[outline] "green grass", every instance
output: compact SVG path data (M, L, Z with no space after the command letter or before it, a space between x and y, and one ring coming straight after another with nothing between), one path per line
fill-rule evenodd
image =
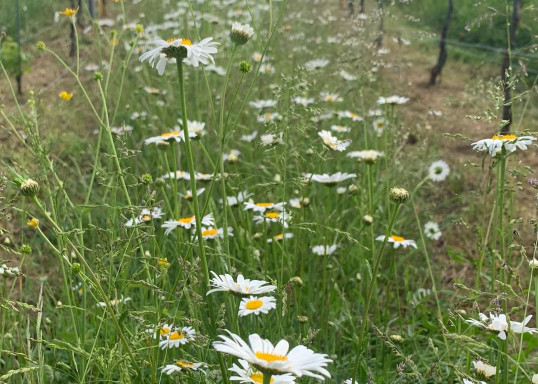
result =
M395 94L390 68L368 48L377 35L377 20L348 20L335 3L323 9L285 1L274 1L271 14L262 4L195 3L176 14L174 5L110 3L108 11L144 25L144 33L117 23L113 29L78 37L83 62L48 47L34 59L57 57L54 64L70 72L60 83L41 95L29 94L29 102L2 111L2 125L18 147L18 163L6 162L4 188L9 198L2 201L5 260L9 266L19 265L21 275L1 277L0 380L10 383L79 383L102 382L135 383L228 383L235 358L217 352L212 344L228 330L246 339L254 332L274 343L286 338L292 348L299 344L330 357L328 382L341 383L352 377L358 382L460 383L465 378L480 379L471 362L480 358L499 368L494 383L528 383L536 367L536 335L509 332L506 343L496 334L464 322L483 313L504 313L518 321L535 312L536 288L525 259L535 256L536 248L519 246L535 242L535 234L521 231L522 240L512 234L518 226L518 204L531 190L522 184L530 171L521 168L536 150L536 145L494 158L469 155L476 165L463 168L452 153L443 153L441 133L418 130L403 113L415 100L401 105L376 106L377 97ZM149 48L143 43L158 36L190 38L194 44L210 35L220 44L214 61L227 72L222 77L202 66L183 65L185 77L177 76L175 64L168 63L163 77L138 57ZM265 314L238 317L240 297L222 291L208 295L210 272L266 281L275 286L276 308ZM248 189L253 203L286 202L287 225L255 220L256 212L218 202ZM212 213L216 228L232 228L224 238L198 241L193 231L177 228L165 236L163 222ZM186 142L144 145L147 138L178 130L185 112L189 120L205 122L206 135L190 141L192 156ZM194 328L197 337L178 347L161 350L159 329L165 324ZM257 31L247 44L234 48L228 37L231 21L249 22ZM342 141L352 141L346 151L332 151L317 134L333 125L348 125L350 133L333 133ZM202 370L165 375L161 368L178 360L205 363ZM322 185L304 174L355 173L355 178L334 185ZM452 169L446 180L435 183L428 176L428 166L443 157ZM161 176L178 170L213 174L209 181L172 180ZM382 151L384 155L371 164L345 156L347 152L363 149ZM131 227L125 223L158 206L164 216ZM394 249L393 243L377 240L387 234L415 240L417 246ZM258 71L259 64L252 59L254 52L265 52L276 73ZM438 221L444 236L431 241L422 229L427 221ZM372 108L381 108L387 125L380 135L373 128ZM25 179L36 179L41 190L33 197L19 191ZM248 104L256 99L273 99L277 105L260 112ZM302 66L314 59L330 59L327 67L309 71ZM311 247L337 245L335 254L316 256ZM178 197L194 187L206 189L195 201ZM271 132L282 140L274 145L261 145L260 136ZM344 100L332 103L320 99L320 92L337 92ZM393 187L405 188L411 196L400 201L390 192ZM257 116L277 111L279 119L261 124ZM86 63L109 62L96 73L84 69ZM132 132L118 137L110 128L132 125ZM232 149L239 150L237 162L220 162ZM363 120L338 116L338 110L362 115ZM61 89L75 94L69 102L57 97ZM315 98L307 107L295 102L297 97ZM243 59L253 66L247 74L238 69ZM251 143L240 138L255 131L259 134ZM341 69L357 77L354 81L343 80ZM472 106L473 95L465 95L470 101L461 102L460 109ZM40 220L37 229L26 224L33 216ZM281 241L273 240L280 232L294 235ZM177 23L153 32L156 23ZM301 199L301 207L291 207L291 198ZM412 145L409 133L424 139ZM63 16L60 26L66 30L70 19ZM532 106L517 118L534 115ZM264 371L265 383L276 372ZM316 382L304 375L298 383Z

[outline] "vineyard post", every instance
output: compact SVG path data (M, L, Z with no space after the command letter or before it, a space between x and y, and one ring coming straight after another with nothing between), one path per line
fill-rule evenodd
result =
M16 78L18 89L19 95L22 95L22 64L21 49L20 26L20 20L19 1L15 0L16 23L16 27L17 59Z

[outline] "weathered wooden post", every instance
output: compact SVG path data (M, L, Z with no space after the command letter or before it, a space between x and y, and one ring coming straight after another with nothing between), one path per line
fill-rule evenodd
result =
M442 30L441 37L439 45L440 51L438 61L436 65L430 70L430 85L435 85L437 77L440 76L444 65L445 65L447 58L446 41L449 27L451 22L453 11L453 0L448 0L448 8L445 23Z

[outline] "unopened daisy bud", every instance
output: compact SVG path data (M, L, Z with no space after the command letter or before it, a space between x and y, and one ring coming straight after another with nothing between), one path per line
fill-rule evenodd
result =
M247 43L250 38L254 33L253 28L248 24L243 25L237 22L234 22L230 33L230 38L232 42L238 45L243 45Z
M135 29L138 34L142 34L144 30L143 26L141 24L137 24L135 28Z
M354 184L350 184L348 188L348 192L349 194L353 194L357 192L358 190L358 186Z
M46 47L45 43L42 41L38 41L36 45L36 49L40 51L44 51Z
M57 301L56 307L60 308L61 306L62 308L63 304L61 301Z
M529 263L529 267L532 269L538 268L538 260L534 258L527 263Z
M141 175L140 180L142 184L148 185L152 183L153 181L152 176L150 174L146 173L146 174Z
M308 321L308 317L306 316L302 316L298 315L297 318L298 322L302 324L307 323Z
M22 245L19 252L22 254L30 254L31 252L31 247L29 245L25 244L23 245Z
M71 267L71 270L73 274L80 274L82 270L81 265L78 263L73 263Z
M401 337L403 336L397 335L390 335L390 339L394 342L399 343L401 343L405 340Z
M307 156L308 155L312 155L314 154L314 150L312 148L308 148L306 151Z
M11 241L9 237L6 237L3 242L5 245L10 245L11 243Z
M394 202L401 204L405 203L407 201L409 197L409 193L406 189L397 187L394 187L389 190L389 198Z
M243 60L243 61L240 62L239 69L243 74L250 72L251 66L248 62Z
M310 199L307 197L303 197L305 198L302 198L300 202L302 207L306 207L306 206L310 205Z
M22 183L20 187L21 194L25 196L35 196L39 190L39 184L35 181L31 179L28 179L23 182Z
M160 177L155 180L155 184L157 187L161 187L165 185L165 182L163 178L161 177Z
M274 180L276 183L280 183L281 181L281 175L279 174L275 174L274 179Z
M39 224L39 220L36 218L32 218L27 221L27 225L32 227L34 228L38 228Z
M364 215L363 218L363 223L366 225L371 225L373 222L373 217L370 215Z
M93 76L93 79L96 81L101 81L103 78L103 74L100 72L95 72Z
M303 282L301 278L297 276L296 276L292 278L291 277L290 282L296 284L298 286L302 286L303 284Z

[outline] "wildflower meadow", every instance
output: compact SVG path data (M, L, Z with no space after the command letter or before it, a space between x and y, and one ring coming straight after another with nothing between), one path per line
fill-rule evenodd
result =
M6 1L0 5L0 148L0 383L241 383L282 384L324 382L342 384L407 383L538 383L538 219L537 140L538 104L537 7L530 2L492 0L461 2L424 0L174 0Z

